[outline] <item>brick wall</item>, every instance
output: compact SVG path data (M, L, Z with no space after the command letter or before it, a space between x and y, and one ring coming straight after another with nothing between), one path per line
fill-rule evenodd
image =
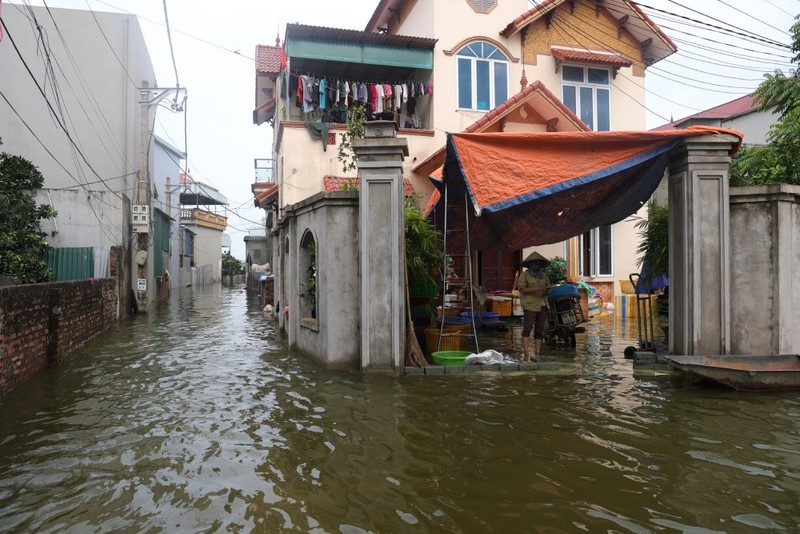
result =
M35 373L47 367L59 365L64 355L118 320L118 304L117 279L102 279L0 287L0 397L17 385L25 381Z
M169 298L170 294L170 287L169 278L165 276L156 277L156 300L165 300Z

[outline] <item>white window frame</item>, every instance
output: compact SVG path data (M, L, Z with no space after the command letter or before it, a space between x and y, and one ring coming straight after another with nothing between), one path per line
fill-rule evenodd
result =
M580 272L581 276L592 278L597 278L614 277L615 265L614 224L608 225L610 234L609 254L610 258L610 272L606 273L600 273L600 227L596 227L589 231L591 257L589 258L590 272L584 273L585 258L584 254L585 246L585 234L580 234Z
M598 103L597 94L598 90L603 89L608 90L608 131L613 130L612 121L612 96L611 85L612 74L610 69L602 67L589 65L564 64L561 68L561 74L562 102L564 102L564 87L574 87L576 91L575 105L576 109L572 111L580 118L582 117L581 112L581 107L580 88L589 88L592 92L593 115L592 118L592 130L597 131L598 119ZM607 71L609 83L605 84L588 82L588 69L593 69ZM564 67L569 67L582 69L583 73L583 82L564 80Z
M506 96L503 100L503 102L509 98L510 84L510 62L503 52L496 46L491 43L484 41L474 41L462 47L455 55L456 65L456 102L458 110L488 112L496 107L495 78L495 69L497 64L501 64L505 65L506 82ZM477 104L478 99L477 66L479 61L489 63L489 107L486 109L478 109ZM471 93L470 97L471 105L469 108L461 107L461 99L459 79L460 71L460 66L459 62L463 59L470 60ZM462 55L460 54L464 49L478 44L485 44L493 47L505 58L504 60Z

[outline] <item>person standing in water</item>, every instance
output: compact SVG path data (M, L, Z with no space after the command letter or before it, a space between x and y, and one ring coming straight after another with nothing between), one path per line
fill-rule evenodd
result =
M522 337L523 355L523 362L530 362L529 344L531 331L534 335L534 361L540 359L547 320L547 295L550 290L550 283L543 271L551 262L537 252L533 252L523 260L522 265L526 269L520 277L518 283L518 289L520 293L520 302L524 312Z

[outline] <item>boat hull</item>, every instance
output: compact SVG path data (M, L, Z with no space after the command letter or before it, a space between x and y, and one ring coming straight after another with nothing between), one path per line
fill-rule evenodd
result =
M763 391L800 389L800 355L787 355L674 355L666 357L673 367L742 391Z

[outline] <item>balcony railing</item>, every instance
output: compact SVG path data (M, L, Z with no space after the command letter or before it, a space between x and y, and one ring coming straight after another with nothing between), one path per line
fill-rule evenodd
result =
M274 183L275 179L274 166L274 159L257 158L254 159L255 171L255 183Z
M182 208L181 211L181 221L185 224L196 224L196 225L212 229L223 231L227 228L227 217L197 208L191 209Z

